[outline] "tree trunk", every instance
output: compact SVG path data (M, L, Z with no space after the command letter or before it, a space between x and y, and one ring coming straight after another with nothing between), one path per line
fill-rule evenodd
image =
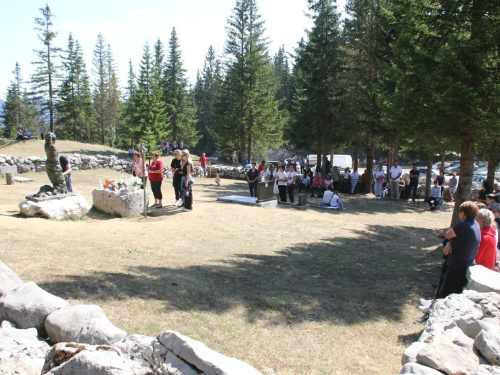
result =
M394 159L398 159L399 161L399 137L395 137L395 138L393 141L393 156L392 161L393 163ZM392 163L391 165L393 165Z
M369 195L372 191L373 169L373 163L375 147L375 144L370 138L367 142L366 148L367 158L367 167L366 165L367 173L365 179L365 190L364 192Z
M488 165L487 180L488 184L492 189L495 178L495 171L497 166L498 158L498 153L495 149L495 151L490 152L488 159Z
M356 143L354 146L354 168L358 169L359 166L358 165L359 147Z
M387 159L386 168L387 166L387 173L389 172L391 165L392 167L393 159L393 146L392 139L389 144Z
M458 210L461 204L466 201L470 200L472 180L472 168L474 160L474 140L472 136L466 134L462 140L460 163L460 176L457 191L455 197L455 205L452 218L452 226L460 221Z
M427 161L426 183L425 188L425 199L428 199L430 196L431 187L432 183L432 172L433 156L429 154Z

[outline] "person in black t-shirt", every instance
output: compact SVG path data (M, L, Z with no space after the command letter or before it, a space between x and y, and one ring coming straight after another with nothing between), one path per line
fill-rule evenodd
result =
M443 197L444 184L445 182L444 171L442 170L440 170L440 172L439 176L436 177L437 182L438 180L438 185L440 186L441 190L441 197Z
M181 162L181 152L178 148L174 152L174 157L171 163L171 170L174 174L173 175L173 180L172 185L174 189L176 202L177 201L178 201L180 197L181 191L181 182L183 171L182 173Z
M413 163L413 169L411 169L409 173L410 181L410 182L407 189L407 198L409 199L411 191L413 190L412 200L415 201L416 197L416 195L419 183L419 176L420 172L417 170L417 166L416 163Z
M259 172L256 168L256 163L252 161L252 167L247 173L247 180L249 184L249 186L251 197L257 197L257 191L259 179Z
M67 190L69 193L73 192L72 187L71 172L71 168L70 161L68 157L64 155L60 155L59 158L59 162L62 169L63 175L65 179Z

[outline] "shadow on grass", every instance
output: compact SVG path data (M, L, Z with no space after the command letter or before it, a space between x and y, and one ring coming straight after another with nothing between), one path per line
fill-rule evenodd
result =
M367 231L354 231L346 237L323 238L314 243L299 243L283 250L273 250L270 240L268 254L255 254L241 253L221 262L175 268L165 266L141 265L127 269L123 273L101 272L63 277L52 282L42 283L41 287L63 298L86 299L96 303L102 300L124 300L132 298L164 302L165 310L196 311L206 311L218 314L224 313L238 307L244 307L247 321L265 320L270 324L294 325L306 321L329 321L335 324L352 324L379 319L402 320L404 305L418 296L428 295L431 281L437 277L438 273L434 266L440 255L421 249L434 243L435 234L434 230L411 227L392 228L374 225Z

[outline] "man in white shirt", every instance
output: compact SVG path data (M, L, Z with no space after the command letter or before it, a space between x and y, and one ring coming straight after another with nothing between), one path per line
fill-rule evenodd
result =
M430 196L426 201L427 201L429 205L431 210L435 210L437 205L439 204L439 201L441 197L441 188L439 185L437 180L434 180L434 185L431 189Z
M402 174L402 170L400 166L399 165L398 159L394 159L394 164L390 169L389 173L390 183L390 189L391 199L394 199L398 200L400 195L399 186L400 178Z
M291 203L294 203L294 193L296 178L296 172L295 172L293 164L289 164L289 170L287 174L288 176L288 180L287 187L289 198Z

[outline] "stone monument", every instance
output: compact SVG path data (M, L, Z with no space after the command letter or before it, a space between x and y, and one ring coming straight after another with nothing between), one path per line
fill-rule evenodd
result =
M59 219L65 219L85 216L91 208L84 198L80 194L68 193L64 176L59 161L59 156L55 144L56 136L51 132L47 132L45 136L45 150L47 158L46 163L46 172L53 186L47 185L42 186L36 194L26 196L26 200L21 202L19 206L21 213L26 216L44 216L48 218Z

